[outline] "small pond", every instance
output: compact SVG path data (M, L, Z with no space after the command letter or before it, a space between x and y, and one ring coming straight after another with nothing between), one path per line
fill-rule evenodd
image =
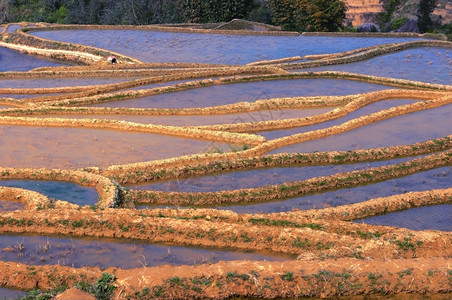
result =
M75 184L67 182L49 181L25 180L0 180L0 186L20 188L23 189L35 191L48 197L60 200L64 200L81 206L88 205L95 205L98 201L98 193L94 187L85 187Z

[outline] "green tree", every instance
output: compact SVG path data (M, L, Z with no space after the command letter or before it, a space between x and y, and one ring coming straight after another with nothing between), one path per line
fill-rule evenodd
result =
M6 0L0 0L0 24L5 23L7 22L9 18L8 13L8 4Z
M436 4L436 0L420 0L418 14L418 27L421 32L426 32L432 29L433 25L433 23L431 19L431 14L435 8L437 3Z
M345 5L342 1L338 0L268 0L268 7L270 8L273 23L282 27L287 30L295 30L300 32L307 31L336 31L343 26L342 25L346 9Z

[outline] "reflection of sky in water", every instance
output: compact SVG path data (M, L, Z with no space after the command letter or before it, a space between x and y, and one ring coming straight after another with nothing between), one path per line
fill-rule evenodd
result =
M390 213L383 215L379 215L364 219L356 220L357 223L363 223L375 225L387 225L401 227L416 230L427 230L429 229L447 231L452 231L452 204L444 204L440 205L428 206L408 209L403 211Z
M316 140L309 141L280 148L273 151L270 153L282 153L305 152L323 151L346 150L363 149L403 145L411 144L441 137L447 136L452 134L452 104L440 107L412 113L381 121L368 125L343 133Z
M18 29L22 28L22 26L20 25L10 25L6 31L8 33L14 32Z
M256 100L281 97L332 95L344 95L369 92L386 89L390 89L391 87L357 81L333 79L293 79L289 80L275 80L229 84L223 84L200 88L186 90L172 93L168 93L133 99L103 103L89 106L104 107L132 107L141 108L145 107L162 108L176 108L199 107L214 106L235 103L243 101L252 102Z
M440 84L452 85L452 49L448 48L416 48L377 57L364 61L348 64L327 66L315 68L292 70L295 71L323 71L327 70L342 71L377 76L405 79Z
M191 265L205 263L212 263L220 261L248 260L255 261L263 260L270 261L283 261L291 258L291 256L275 254L275 255L215 249L148 244L141 241L127 240L122 241L105 239L100 240L71 238L63 238L22 235L1 235L0 242L0 259L38 265L48 264L53 265L57 264L77 267L90 266L96 266L102 268L114 267L127 268L139 268L144 266L154 266L167 264L174 265ZM23 256L18 258L17 251L1 251L7 247L16 248L22 242L24 246ZM73 226L70 221L67 226Z
M178 33L150 31L116 30L76 30L62 31L54 31L32 32L33 35L49 39L98 47L110 50L134 57L146 62L187 62L210 63L244 64L256 61L311 54L331 53L346 51L358 48L381 44L409 41L414 39L398 38L316 37L298 36L264 36L242 35L213 34Z
M83 187L72 183L66 182L38 181L16 180L0 180L0 186L15 187L35 191L48 197L66 201L80 205L94 205L98 200L98 195L96 189L92 187Z
M0 46L0 72L9 71L28 71L35 68L39 67L50 66L57 66L66 65L66 64L59 62L54 61L48 58L40 56L36 56L23 54L17 51L1 47Z
M309 179L314 177L327 176L338 173L364 169L370 167L376 167L399 163L413 158L403 158L395 160L367 163L360 163L345 165L311 166L262 169L238 171L236 172L207 176L186 178L177 180L172 180L136 186L128 186L131 188L143 190L173 191L182 192L207 192L251 188Z

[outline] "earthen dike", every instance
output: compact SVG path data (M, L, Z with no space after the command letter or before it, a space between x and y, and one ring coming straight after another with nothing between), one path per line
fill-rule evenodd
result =
M375 122L452 103L452 86L340 72L287 72L291 69L355 62L380 55L417 47L452 47L452 42L423 40L370 47L330 55L295 57L240 66L177 63L151 64L101 49L46 40L28 35L31 30L126 28L131 29L181 31L180 28L152 26L140 27L54 26L22 23L24 29L10 34L3 30L0 45L24 52L77 62L81 66L40 68L27 72L2 72L0 76L5 79L103 76L108 77L139 76L144 78L113 84L52 88L16 89L1 88L1 94L32 94L40 96L29 99L0 98L0 104L12 108L0 110L0 124L48 127L80 127L152 133L242 145L243 149L235 152L194 154L175 158L120 165L59 170L23 168L0 168L0 179L11 179L64 181L97 188L100 200L94 209L47 198L39 193L13 188L0 188L1 199L25 202L25 210L0 214L0 231L4 232L136 239L185 245L285 253L298 258L282 263L235 261L210 265L150 267L132 270L64 267L60 266L32 266L16 263L0 262L0 286L27 289L36 287L47 289L64 284L71 286L82 279L94 282L104 271L116 275L116 299L133 298L146 287L150 290L149 297L174 298L225 298L234 296L267 298L313 296L319 297L366 294L429 293L452 293L452 233L439 231L417 231L386 226L373 226L350 221L379 214L452 201L452 188L410 193L375 199L351 205L314 210L266 214L243 214L204 208L180 209L135 209L136 204L154 204L195 206L202 205L265 202L317 192L378 182L440 167L452 165L452 135L415 144L362 150L267 155L272 150L349 131ZM122 100L207 86L244 82L302 78L336 78L383 84L397 88L355 95L278 98L210 107L183 109L121 108L82 107L88 104ZM406 162L259 188L209 193L185 193L125 190L122 185L248 169L298 165L302 166L374 161L419 156ZM271 121L184 127L147 124L102 119L102 115L215 115L276 109L297 109L335 107L329 112L309 117ZM340 125L272 140L259 136L259 131L300 127L340 118L369 104L384 100L404 97L419 100L415 103L391 108L350 120ZM152 83L191 79L191 81L165 87L127 91L122 90ZM115 54L120 64L107 64L103 59ZM71 115L88 115L86 119L70 119ZM61 116L47 119L34 117L53 114ZM176 284L169 279L179 277L183 284ZM183 29L192 32L212 32L199 29ZM70 225L82 221L83 227Z

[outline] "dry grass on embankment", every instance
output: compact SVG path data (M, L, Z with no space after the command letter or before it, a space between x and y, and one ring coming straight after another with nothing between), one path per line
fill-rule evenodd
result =
M149 132L233 143L247 146L230 153L206 153L154 161L110 166L104 170L94 167L81 170L57 170L0 168L0 179L63 181L96 188L100 198L97 205L81 207L64 201L54 200L38 193L15 188L0 188L1 199L26 203L25 209L0 214L0 232L79 237L136 239L148 242L232 250L257 251L288 256L287 262L243 261L223 262L207 265L145 267L131 270L29 265L0 261L0 286L28 289L36 288L49 289L64 285L91 284L104 273L115 274L115 299L177 298L201 298L256 297L265 298L313 296L318 297L371 294L424 293L452 293L452 233L439 231L420 231L350 222L357 219L411 208L452 202L452 188L409 193L374 199L350 205L313 210L266 214L244 214L205 208L179 209L133 209L136 203L195 206L200 204L262 202L316 192L377 182L443 166L451 166L451 136L414 144L363 150L265 155L268 151L292 144L338 134L378 121L449 104L452 100L451 86L339 72L323 72L288 74L284 69L352 62L413 47L451 47L451 43L435 41L418 41L365 48L338 54L304 57L310 62L297 62L302 58L296 57L241 66L172 63L166 64L144 64L132 58L114 54L124 63L113 66L98 63L95 59L113 54L102 49L44 40L20 31L7 35L4 27L2 40L29 53L52 56L91 65L74 67L41 68L28 72L3 72L2 79L119 76L139 77L119 83L93 86L32 89L0 89L2 94L34 94L39 96L31 99L0 98L0 104L17 108L0 110L0 123L5 125L103 128L113 130ZM127 99L213 85L304 78L327 78L356 80L402 88L354 95L327 97L322 96L269 99L211 107L180 109L169 108L157 109L82 107L83 105ZM122 189L121 184L146 182L265 167L320 165L384 160L425 155L402 163L252 189L206 193L171 193ZM102 114L147 115L213 115L276 109L307 108L336 107L327 113L300 119L186 127L148 125L102 119ZM268 141L249 132L305 126L339 118L377 101L398 98L418 99L416 103L396 107L360 117L333 127ZM189 79L193 81L159 88L121 91L154 83ZM39 24L37 30L114 28L101 26L51 26ZM113 27L124 29L184 31L185 27ZM66 117L42 119L33 116L54 114ZM212 30L188 29L192 32L220 33ZM88 115L85 119L70 119L70 115ZM55 96L45 94L64 93Z

